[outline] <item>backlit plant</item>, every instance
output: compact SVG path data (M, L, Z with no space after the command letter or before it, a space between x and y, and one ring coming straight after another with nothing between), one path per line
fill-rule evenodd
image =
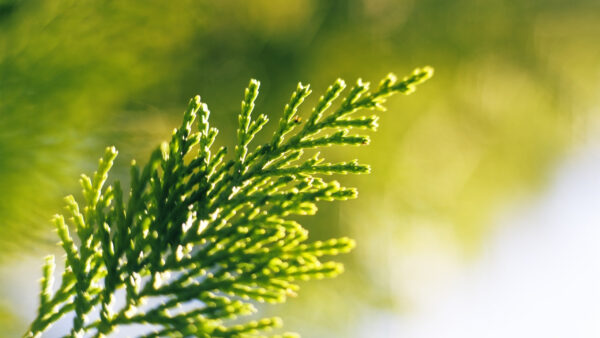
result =
M260 83L252 79L244 94L237 132L237 144L230 159L226 148L212 149L218 130L209 126L209 111L198 95L190 101L181 126L174 131L170 142L163 144L153 152L148 163L140 167L133 161L129 187L123 188L118 181L108 185L108 174L118 151L113 147L107 148L94 175L81 177L84 199L80 205L72 196L66 197L68 216L56 215L54 221L66 257L64 274L57 290L53 285L55 258L49 255L44 265L38 314L25 336L37 337L66 314L74 313L72 328L67 336L75 337L108 335L124 324L150 324L155 330L141 337L215 337L260 336L262 332L281 326L280 318L266 318L244 322L238 317L256 313L255 302L281 303L299 290L295 281L337 276L344 268L339 262L322 261L323 257L349 252L355 243L348 238L308 242L308 231L289 216L315 214L317 201L346 200L357 196L356 189L341 186L337 181L323 179L325 175L369 172L369 167L356 161L329 163L317 155L305 156L305 150L336 145L367 145L369 136L353 132L377 129L377 116L356 116L359 110L384 110L385 99L395 93L410 94L416 86L433 76L433 69L425 67L400 80L390 74L371 92L368 83L358 80L334 110L331 106L347 85L339 79L329 87L304 120L297 110L311 91L308 85L298 84L269 142L250 148L249 144L268 121L267 115L252 116ZM77 240L72 239L69 228L75 233ZM121 290L123 297L115 295Z

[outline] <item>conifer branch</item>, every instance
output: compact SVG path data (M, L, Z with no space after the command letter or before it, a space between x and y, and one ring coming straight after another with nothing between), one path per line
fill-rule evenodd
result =
M304 123L298 113L299 107L311 92L309 85L298 84L286 107L270 142L249 149L250 142L269 120L265 115L252 116L259 87L259 81L251 80L242 101L234 158L226 160L227 149L223 147L211 152L218 131L209 125L209 111L198 95L190 101L181 126L174 131L170 141L155 150L143 169L132 161L130 187L124 191L118 181L107 185L108 173L117 154L115 147L107 148L94 175L81 177L84 200L83 209L73 196L67 197L67 218L59 214L53 219L66 256L65 271L57 291L53 292L54 257L48 257L44 265L38 313L25 336L38 337L52 324L69 312L75 313L69 337L105 336L122 325L137 323L155 324L161 328L142 337L251 337L282 325L280 318L268 318L237 325L229 324L231 319L256 312L255 302L281 303L298 291L296 281L337 276L344 268L337 262L321 261L322 257L349 252L354 246L353 239L343 238L307 243L308 233L299 223L287 218L291 215L313 215L318 201L344 200L357 197L356 189L343 187L336 181L325 181L321 175L369 173L369 167L356 161L329 163L316 156L304 158L304 150L335 145L362 145L370 143L368 136L350 132L377 129L377 116L351 116L360 109L383 110L385 99L393 93L410 94L416 86L431 77L433 70L426 66L400 81L389 74L372 93L368 83L358 80L336 109L327 114L347 85L339 78L326 91ZM125 289L124 304L118 304L114 292ZM94 310L100 313L96 320L87 319ZM68 223L73 229L79 241L72 240ZM191 309L181 310L182 303Z

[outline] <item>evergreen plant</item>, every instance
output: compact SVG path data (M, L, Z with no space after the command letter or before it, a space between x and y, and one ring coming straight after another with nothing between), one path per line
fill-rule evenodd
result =
M346 200L357 196L356 190L325 179L324 175L369 172L369 167L354 161L329 163L317 155L305 156L305 150L336 145L367 145L370 137L353 131L377 129L377 116L356 115L359 110L384 110L384 101L394 93L411 94L416 86L432 77L433 69L424 66L400 81L391 73L381 81L375 90L369 92L369 83L358 80L335 110L329 109L346 87L345 81L338 79L328 88L304 120L297 109L311 92L310 86L299 83L286 106L270 141L252 148L249 144L269 120L265 114L252 117L260 83L252 79L245 91L238 120L237 143L230 159L225 148L212 149L218 130L209 126L209 111L198 95L190 101L180 127L174 130L171 140L158 147L143 167L132 161L129 187L123 188L117 180L108 185L107 178L118 151L113 147L107 148L96 172L91 177L81 175L84 200L78 203L73 196L66 197L67 216L56 215L53 221L66 256L64 273L58 286L54 286L55 257L48 256L43 267L38 311L25 336L38 337L53 324L68 313L74 313L72 328L67 337L103 337L128 324L149 324L157 329L140 337L254 337L283 324L280 318L266 318L242 322L238 317L256 313L256 302L280 303L298 292L296 281L334 277L343 271L342 263L323 261L323 257L349 252L354 246L354 240L345 237L321 241L308 241L308 231L289 216L315 214L317 201ZM285 332L282 336L296 336Z

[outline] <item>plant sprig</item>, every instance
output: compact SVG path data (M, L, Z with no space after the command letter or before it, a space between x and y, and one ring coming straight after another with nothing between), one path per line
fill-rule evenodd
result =
M369 173L369 167L356 161L328 163L317 155L306 159L304 150L337 145L364 145L369 143L368 136L350 132L377 129L377 116L353 116L360 109L383 110L386 98L395 93L410 94L416 86L433 76L433 69L424 66L399 82L391 73L370 93L368 83L358 80L335 110L327 113L347 85L339 78L328 88L304 123L298 114L299 107L311 92L309 85L298 84L270 141L250 150L250 142L269 120L265 114L252 118L260 83L251 79L242 102L234 157L226 161L227 148L223 147L211 152L218 130L209 126L209 111L198 95L190 101L181 126L174 131L170 142L164 143L153 152L147 164L141 168L132 161L130 187L123 192L119 181L107 185L108 173L117 154L115 147L108 147L93 177L82 175L83 209L71 195L67 197L67 219L59 214L53 219L66 256L65 267L60 286L53 292L54 257L48 256L44 264L38 313L25 336L37 337L67 313L74 312L72 329L66 337L106 336L120 326L134 323L151 324L160 328L141 337L223 337L254 336L281 325L280 318L267 318L236 325L230 320L256 312L255 302L281 303L298 291L296 281L336 276L343 271L342 263L322 261L322 257L349 252L355 245L354 240L345 237L326 241L307 242L309 233L297 222L289 219L289 215L313 215L318 201L346 200L358 196L355 189L341 186L337 181L326 181L322 175ZM125 289L124 303L119 305L114 292ZM94 310L99 312L97 320L88 318ZM74 242L70 227L79 240Z

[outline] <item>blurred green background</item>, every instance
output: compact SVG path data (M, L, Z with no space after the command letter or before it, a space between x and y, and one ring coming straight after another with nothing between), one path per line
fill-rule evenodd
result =
M344 259L348 272L334 280L305 284L299 298L265 310L284 316L288 330L296 330L308 337L356 337L354 324L367 311L381 309L402 313L411 310L416 285L436 278L443 267L439 257L467 260L480 254L482 241L493 230L492 219L504 207L526 198L544 185L553 166L578 142L586 127L594 121L598 103L600 59L600 1L415 0L157 1L0 0L0 266L13 266L25 257L34 257L41 267L41 257L54 249L49 217L62 209L62 196L78 191L78 174L93 171L105 145L115 144L120 152L114 177L125 176L130 159L145 160L154 146L169 137L190 97L199 93L212 110L212 123L220 129L219 143L232 144L242 92L250 76L262 81L258 110L278 117L297 82L311 83L317 94L339 76L350 82L359 77L376 83L390 70L402 77L417 66L432 65L437 74L411 96L392 98L368 149L335 148L329 156L341 159L357 158L374 166L372 175L339 178L342 182L359 187L359 200L322 206L318 216L301 220L315 238L348 235L357 239L359 247ZM4 318L23 316L9 300L0 302L0 324L9 338L24 327L15 319Z

